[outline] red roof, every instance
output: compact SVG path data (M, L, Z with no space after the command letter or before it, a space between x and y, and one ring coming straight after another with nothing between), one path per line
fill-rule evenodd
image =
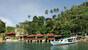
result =
M36 38L38 39L34 38L26 38L29 40L43 40L45 38Z
M63 35L55 35L55 37L59 37L57 36L61 37Z
M36 34L36 36L45 36L42 34Z
M26 38L29 40L37 40L34 38Z
M27 36L25 35L22 37L27 38Z
M28 35L28 37L33 37L37 35L34 34L30 34L32 35Z
M11 33L7 33L7 35L15 35L17 33L13 32L9 32Z
M44 40L44 38L38 38L35 40Z

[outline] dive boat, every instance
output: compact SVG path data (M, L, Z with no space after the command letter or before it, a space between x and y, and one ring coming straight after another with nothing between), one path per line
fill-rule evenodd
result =
M60 39L59 41L55 41L54 39L54 41L50 41L51 44L54 45L62 45L75 43L77 42L77 37L70 37L68 38Z

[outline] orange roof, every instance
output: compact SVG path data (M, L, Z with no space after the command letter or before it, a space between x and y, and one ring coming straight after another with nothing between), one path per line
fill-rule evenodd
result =
M46 40L55 40L55 38L49 38Z
M46 36L54 36L54 34L53 33L50 33L46 34Z

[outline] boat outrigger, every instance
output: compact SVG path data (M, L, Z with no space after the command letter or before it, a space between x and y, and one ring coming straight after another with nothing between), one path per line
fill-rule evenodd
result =
M71 37L67 38L61 39L58 41L51 41L49 42L53 45L62 45L75 43L77 42L77 37Z

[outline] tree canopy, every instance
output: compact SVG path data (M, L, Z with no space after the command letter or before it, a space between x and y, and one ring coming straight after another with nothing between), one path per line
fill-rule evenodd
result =
M0 33L4 33L5 31L5 24L1 19L0 21Z
M51 17L53 18L46 18L43 16L35 16L33 17L33 21L26 21L22 23L19 24L20 27L25 29L28 33L29 34L33 34L40 33L44 34L51 33L58 34L62 34L66 36L74 34L83 34L88 33L87 29L88 31L88 5L87 7L88 3L87 1L86 3L84 2L83 4L76 6L78 5L73 6L71 9L67 9L65 6L64 9L66 10L57 15L56 14ZM50 9L50 13L57 12L60 10L57 8L53 8L55 9L51 10ZM49 11L48 13L49 10L45 10L45 14L49 14Z

